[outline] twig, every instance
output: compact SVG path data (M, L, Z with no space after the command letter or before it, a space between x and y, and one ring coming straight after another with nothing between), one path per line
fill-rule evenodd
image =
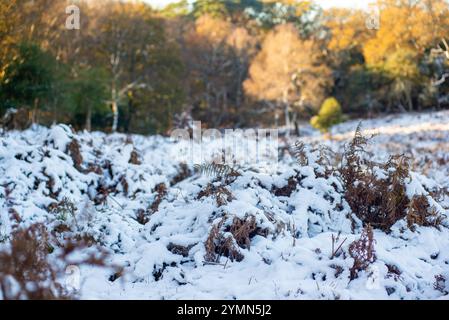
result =
M223 266L225 267L226 265L222 263L213 262L203 261L203 264L206 265L216 265Z
M340 232L337 237L334 237L334 235L332 235L332 253L330 259L333 259L337 254L340 249L347 239L346 237L334 251L335 243L339 241Z
M119 206L123 211L124 208L117 200L110 195L108 194L107 196L113 200L118 206L119 204Z

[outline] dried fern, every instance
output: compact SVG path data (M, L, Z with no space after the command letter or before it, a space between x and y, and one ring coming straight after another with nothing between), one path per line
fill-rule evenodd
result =
M355 148L366 145L368 142L369 138L364 136L362 133L361 126L362 128L362 122L359 122L356 128L355 132L354 137L350 145Z
M307 166L308 164L308 158L306 152L306 145L301 141L296 141L294 146L291 147L291 152L296 159L298 163L302 166Z
M424 226L429 226L439 228L444 218L437 210L434 206L431 206L426 196L424 195L415 195L411 200L408 205L407 210L407 223L409 228L413 231L415 230L415 225Z
M369 138L365 137L362 133L361 128L362 123L360 121L356 128L353 139L349 142L348 146L345 146L344 157L341 159L346 161L345 165L349 168L350 167L360 167L363 161L360 155L362 153L366 153L365 146L367 145Z
M343 155L343 163L339 170L340 174L345 186L345 198L355 215L365 224L370 224L372 227L381 229L388 232L395 223L406 216L406 211L408 200L405 187L407 177L409 177L409 159L403 155L392 156L386 163L377 163L362 156L366 154L365 147L369 139L361 134L361 125L359 122L353 139L349 144ZM385 178L379 177L377 173L379 169L385 174Z
M219 177L235 177L240 176L240 173L239 173L235 170L229 166L224 164L210 163L205 163L203 164L198 164L194 165L194 167L195 171L200 172L200 173L208 176Z
M212 196L216 200L218 207L225 205L229 202L233 200L234 198L231 192L224 186L216 186L210 183L209 183L204 190L200 191L196 199L200 199L204 197L208 197Z
M302 141L296 141L294 146L290 147L290 152L297 161L299 165L303 166L307 166L313 164L313 163L326 168L326 171L329 175L331 172L330 167L332 163L332 159L337 159L338 155L333 152L329 147L324 145L320 145L316 147L312 147L303 143Z
M360 239L355 241L350 244L349 248L349 252L350 256L354 259L354 263L350 271L350 279L352 280L356 278L359 271L366 270L370 264L376 260L374 245L375 239L374 241L373 231L372 227L368 224L363 230Z

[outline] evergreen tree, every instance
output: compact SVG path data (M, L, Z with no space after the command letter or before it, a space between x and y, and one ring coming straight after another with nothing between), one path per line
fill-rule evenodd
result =
M58 62L52 55L44 51L38 45L27 43L21 43L18 48L18 54L11 64L6 68L4 77L1 79L0 90L3 107L12 107L19 108L24 107L30 109L30 119L32 123L36 122L37 111L45 106L52 97L54 85L57 80L55 76Z
M88 69L83 69L78 72L75 79L72 82L70 87L73 111L73 114L84 116L84 128L89 132L92 128L92 118L94 115L99 113L103 115L107 114L108 109L106 103L107 99L109 98L108 93L108 76L106 71L100 68L90 68Z

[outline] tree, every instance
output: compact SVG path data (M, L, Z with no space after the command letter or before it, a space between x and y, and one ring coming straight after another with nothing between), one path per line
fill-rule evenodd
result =
M284 108L285 125L290 127L290 111L293 104L296 110L300 110L307 105L316 105L323 95L327 87L331 82L330 71L323 62L321 52L316 42L312 40L301 40L296 29L291 23L278 26L266 36L261 50L250 65L249 76L244 85L246 93L256 99L266 101L273 108L277 106Z
M128 107L124 109L123 116L124 132L137 132L147 134L164 133L171 128L174 115L181 110L185 97L184 89L181 84L184 67L180 58L177 47L171 47L167 44L163 44L159 50L155 52L155 61L158 63L152 68L151 77L148 81L152 90L140 90L128 91L127 95Z
M5 74L5 71L11 61L10 57L13 46L12 46L15 42L14 33L14 29L18 22L17 13L14 9L15 3L16 5L16 0L9 1L0 1L0 81Z
M257 3L252 2L249 5L252 10L249 11L250 16L257 21L258 21L262 28L266 30L272 30L275 26L289 23L295 26L302 36L308 36L318 26L314 23L319 20L314 18L319 12L318 7L310 1L292 0L262 0Z
M57 62L53 56L43 50L38 46L34 44L23 43L18 46L18 55L6 69L0 85L0 90L3 102L5 105L13 107L25 107L30 110L29 117L32 123L36 123L37 110L45 105L51 98L54 92L52 89L54 88L56 69Z
M242 122L242 116L238 117L244 101L243 88L243 82L247 75L249 62L255 50L256 43L246 28L237 26L230 21L208 15L204 15L197 19L190 30L184 38L185 48L183 58L186 70L188 101L192 107L194 115L199 119L214 127L223 126L224 124Z
M360 107L368 106L370 110L376 105L379 109L387 105L387 111L391 110L393 104L398 104L402 110L414 108L415 101L431 105L438 101L435 90L430 86L431 78L437 78L442 72L442 64L436 59L428 59L429 53L446 33L449 20L449 7L446 0L419 1L399 0L378 0L377 5L380 15L380 29L368 30L365 25L366 14L359 11L333 9L325 13L325 20L329 38L328 47L330 51L329 60L334 73L335 85L333 94L343 102L346 108L353 110Z
M329 128L334 125L340 123L342 120L342 112L341 107L338 101L334 97L330 97L325 100L322 105L317 116L312 117L310 122L313 127L323 132L328 132Z
M402 100L404 100L408 106L409 111L413 111L412 90L414 85L418 83L420 73L418 67L417 54L415 51L408 49L402 49L404 50L399 50L391 54L387 59L383 68L387 74L392 78L392 90L391 90L393 97L396 97L400 105Z
M193 5L192 13L194 17L198 18L205 15L216 18L223 18L229 14L227 7L227 3L232 2L228 0L223 1L209 0L196 0Z
M365 58L368 65L376 65L374 64L385 62L389 55L398 50L410 49L415 51L421 55L443 37L446 36L449 19L449 8L445 0L420 1L398 0L379 0L378 4L380 12L380 16L381 26L374 36L366 44L363 49Z
M339 8L332 8L325 11L322 21L328 31L329 38L328 48L333 52L343 53L352 51L354 49L361 50L368 39L369 40L375 34L375 30L370 30L366 28L366 15L360 10L355 10Z
M322 18L322 21L326 29L327 47L328 51L327 60L328 65L333 71L334 85L332 91L332 95L336 97L345 107L345 112L356 112L362 115L369 114L377 107L381 105L380 99L384 94L377 89L379 81L379 73L372 69L367 68L365 62L363 54L363 50L365 43L376 34L376 30L371 30L366 27L366 13L361 10L355 10L339 8L332 8L325 11Z
M77 114L84 114L85 120L84 127L87 131L91 131L92 127L92 116L94 112L98 112L105 111L106 106L105 102L108 98L107 83L108 75L103 69L97 68L88 68L79 70L75 78L72 82L70 90L73 106Z
M187 0L181 0L174 2L170 3L167 5L161 10L160 11L161 15L167 18L176 18L182 16L187 16L189 13L189 5Z
M23 42L32 42L40 46L47 51L51 48L53 43L64 36L66 14L64 8L68 5L62 1L46 0L13 0L10 5L10 9L7 18L7 24L11 26L11 32L16 44Z
M153 17L151 7L141 3L134 3L110 2L102 9L98 24L100 33L96 41L100 63L106 65L111 77L109 88L110 92L110 104L113 115L112 132L117 131L119 123L119 104L123 102L132 103L128 98L133 96L129 94L138 90L152 90L149 82L153 68L157 66L157 62L155 52L163 41L163 29L161 24Z

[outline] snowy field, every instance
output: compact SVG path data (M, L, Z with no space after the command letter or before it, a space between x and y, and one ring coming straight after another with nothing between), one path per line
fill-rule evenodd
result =
M360 157L386 164L390 155L403 154L409 157L410 170L398 184L404 186L403 216L386 228L374 226L372 246L363 252L374 255L360 258L354 255L356 244L366 249L367 244L359 240L364 232L364 223L347 200L347 189L341 172L329 169L345 165L344 153L359 121L346 122L333 128L331 140L310 129L303 129L308 134L300 139L304 147L299 158L291 150L298 138L280 137L279 163L236 164L231 172L210 174L197 172L192 162L183 163L181 156L187 143L175 143L167 138L117 134L89 133L73 133L67 126L59 125L50 128L36 127L23 132L5 132L0 138L0 249L8 251L11 231L41 222L56 239L79 235L87 236L109 252L108 264L122 267L118 275L109 268L79 266L80 288L75 297L86 299L446 299L449 288L449 192L449 111L428 114L411 114L363 121L362 134L372 137ZM372 168L376 181L388 180L397 168L378 165ZM427 205L413 213L420 217L430 212L422 221L412 217L413 198L424 197ZM202 145L209 151L217 147L214 143ZM21 218L13 222L12 212Z

